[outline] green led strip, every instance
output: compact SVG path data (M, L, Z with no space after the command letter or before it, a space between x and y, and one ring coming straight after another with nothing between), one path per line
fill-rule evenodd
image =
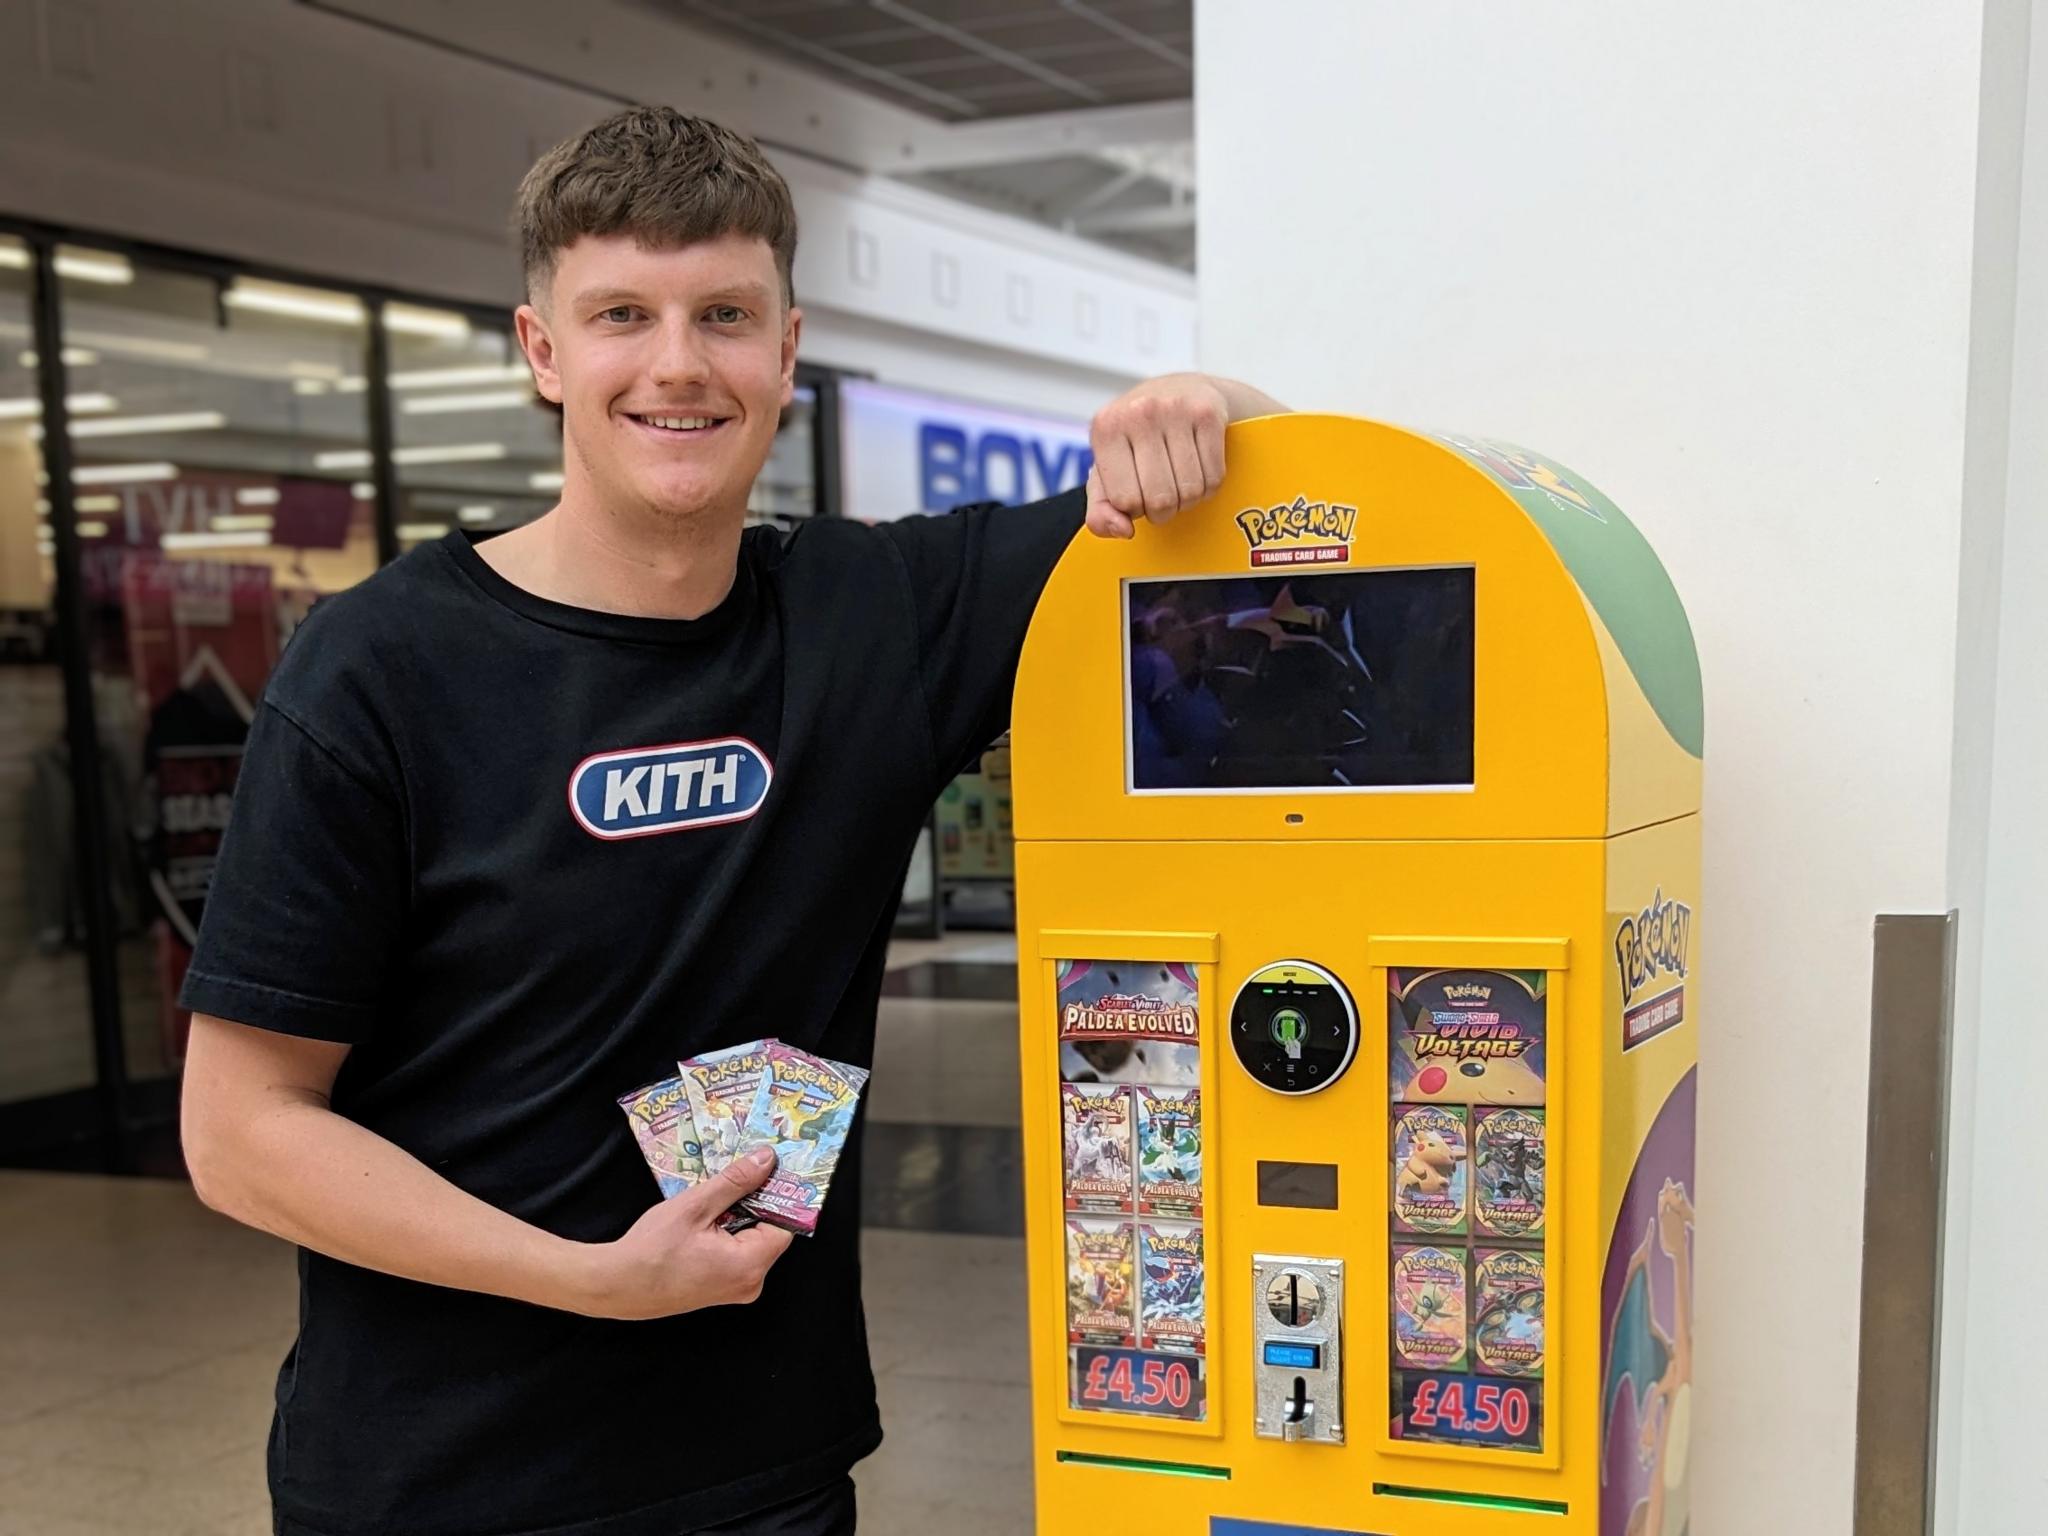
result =
M1372 1492L1381 1496L1460 1505L1480 1508L1562 1516L1568 1514L1568 1503L1443 1491L1374 1483Z
M1060 1463L1217 1480L1230 1480L1231 1472L1229 1468L1075 1452L1060 1449L1056 1454L1056 1461Z

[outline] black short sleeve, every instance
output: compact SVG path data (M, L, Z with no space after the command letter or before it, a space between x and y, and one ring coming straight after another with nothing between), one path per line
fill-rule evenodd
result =
M395 791L351 767L276 704L266 701L253 721L194 957L182 990L181 1005L222 1019L304 1037L355 1044L367 1038L375 1023L406 907L409 869L402 815Z
M1062 554L1083 524L1085 493L1078 488L1040 502L1014 507L981 503L938 517L915 517L883 525L906 565L916 612L921 671L930 715L940 785L961 771L1008 728L1018 657L1038 598Z

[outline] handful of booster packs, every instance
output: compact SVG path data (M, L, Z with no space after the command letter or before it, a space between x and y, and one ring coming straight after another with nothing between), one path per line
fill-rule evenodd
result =
M869 1071L823 1058L775 1040L760 1040L680 1061L678 1076L630 1093L618 1100L665 1198L723 1170L730 1162L765 1144L777 1153L777 1169L765 1185L736 1203L734 1211L804 1236L814 1232Z

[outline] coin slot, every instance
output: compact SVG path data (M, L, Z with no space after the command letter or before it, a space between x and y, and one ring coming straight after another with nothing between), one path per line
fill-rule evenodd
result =
M1254 1433L1259 1437L1296 1443L1342 1445L1345 1441L1341 1339L1344 1276L1342 1261L1322 1258L1254 1255L1250 1304L1254 1327Z

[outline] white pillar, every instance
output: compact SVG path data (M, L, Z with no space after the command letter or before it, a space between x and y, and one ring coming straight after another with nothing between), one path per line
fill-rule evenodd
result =
M1554 455L1613 495L1656 544L1688 605L1707 688L1706 871L1699 941L1710 978L1701 1042L1695 1531L1850 1536L1872 915L1945 909L1982 16L1981 0L1742 0L1701 8L1537 0L1410 5L1368 0L1201 0L1197 11L1202 364L1248 378L1293 403L1503 436Z
M2048 1063L2038 960L2048 923L2048 807L2043 765L2048 762L2048 609L2041 592L2048 575L2048 228L2048 0L1992 0L1987 9L1971 369L1960 591L1950 881L1959 920L1936 1530L1940 1536L2032 1536L2048 1522L2048 1400L2034 1383L2033 1352L2024 1341L2034 1277L2048 1272L2048 1140L2040 1130Z

